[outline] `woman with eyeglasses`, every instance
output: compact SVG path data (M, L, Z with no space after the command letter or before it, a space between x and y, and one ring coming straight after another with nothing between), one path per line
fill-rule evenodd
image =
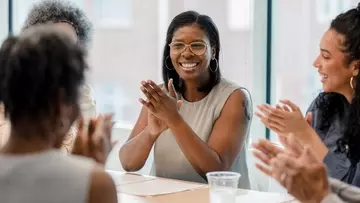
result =
M211 18L193 11L188 11L180 14L175 17L168 28L163 55L163 64L162 68L164 84L159 86L150 80L142 81L140 89L144 94L146 99L139 99L143 107L136 124L128 139L127 143L123 145L119 152L121 164L126 171L135 171L142 168L153 146L154 146L154 161L151 173L155 176L206 183L206 172L217 171L233 171L241 173L240 188L250 188L245 150L247 143L252 111L250 95L247 90L221 77L219 60L220 42L218 30Z

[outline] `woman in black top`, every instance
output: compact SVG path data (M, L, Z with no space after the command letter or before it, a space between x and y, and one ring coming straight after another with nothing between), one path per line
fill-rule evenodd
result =
M360 87L356 85L360 80L359 74L360 60L360 5L355 9L351 9L346 12L339 15L332 21L329 29L323 36L320 43L320 53L313 64L320 74L324 92L319 94L309 107L307 117L311 120L311 128L301 114L300 109L289 101L282 101L285 106L278 105L274 108L267 105L262 105L258 108L263 114L257 114L265 125L282 136L293 133L317 152L318 158L323 159L328 168L329 176L360 187L360 170L356 170L359 166L360 154L356 148L360 146Z

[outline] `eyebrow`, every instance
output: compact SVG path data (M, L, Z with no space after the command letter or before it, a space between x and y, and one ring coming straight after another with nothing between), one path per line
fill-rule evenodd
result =
M331 53L326 49L324 49L320 48L320 49L321 52L325 52L331 55Z
M205 41L201 39L197 39L191 42L201 42L205 43ZM183 40L179 39L174 39L171 41L178 42L183 42Z

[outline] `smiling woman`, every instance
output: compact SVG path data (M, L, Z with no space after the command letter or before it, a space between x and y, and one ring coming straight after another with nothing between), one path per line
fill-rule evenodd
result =
M360 187L360 154L358 150L360 143L360 85L360 77L359 73L360 63L360 4L355 8L351 9L337 16L331 23L330 27L323 36L320 43L320 53L314 62L314 66L320 74L324 92L320 93L310 106L306 117L313 129L307 124L298 107L289 101L281 101L287 107L282 110L280 105L275 108L268 105L261 105L259 108L263 115L257 114L265 125L278 134L287 135L290 133L297 133L303 142L311 146L317 153L318 157L327 165L329 176Z
M163 72L164 86L162 87L149 80L142 82L141 90L148 100L139 99L143 106L138 120L125 145L121 148L119 153L122 166L127 171L141 170L154 144L154 161L151 174L157 176L206 183L205 173L213 171L228 170L241 173L240 188L250 188L246 158L246 152L251 116L252 105L249 92L245 89L221 77L219 63L220 42L218 30L211 18L193 11L189 11L177 15L169 25L163 55Z

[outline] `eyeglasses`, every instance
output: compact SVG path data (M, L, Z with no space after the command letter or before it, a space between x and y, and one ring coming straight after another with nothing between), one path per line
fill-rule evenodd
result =
M191 52L195 54L196 55L203 55L206 51L208 46L206 43L200 42L193 42L189 44L186 44L182 42L173 42L169 44L171 52L175 54L179 54L183 53L186 49L188 47L190 48Z

